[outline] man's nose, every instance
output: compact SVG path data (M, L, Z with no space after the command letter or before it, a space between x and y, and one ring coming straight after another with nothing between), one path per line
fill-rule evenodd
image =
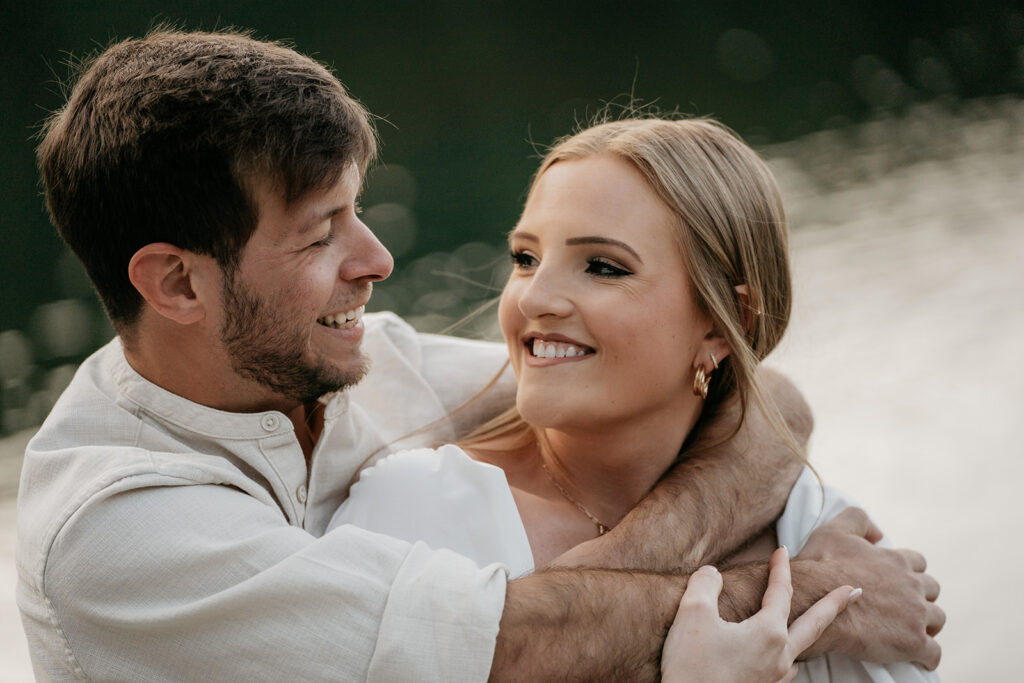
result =
M342 264L342 278L348 280L380 281L385 279L392 273L394 265L393 257L367 225L361 221L357 221L356 232L356 239L353 240L350 255Z

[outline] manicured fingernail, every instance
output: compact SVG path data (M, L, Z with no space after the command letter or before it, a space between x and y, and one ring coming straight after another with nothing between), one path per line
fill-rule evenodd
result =
M848 602L853 603L857 601L863 593L863 589L858 587L850 591Z
M712 574L712 575L718 573L717 568L711 565L706 565L700 568L701 570L706 572Z
M785 550L786 554L789 555L789 550L787 545L783 544L779 547L784 550Z

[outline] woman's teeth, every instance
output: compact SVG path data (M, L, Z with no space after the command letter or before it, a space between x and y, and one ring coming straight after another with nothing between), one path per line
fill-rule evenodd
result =
M361 319L365 310L365 306L361 306L356 309L348 311L343 314L332 315L328 315L317 320L319 324L337 329L345 329L354 327Z
M589 351L583 348L577 348L576 346L559 342L543 341L539 339L533 339L532 353L535 357L542 358L553 358L576 357L586 355Z

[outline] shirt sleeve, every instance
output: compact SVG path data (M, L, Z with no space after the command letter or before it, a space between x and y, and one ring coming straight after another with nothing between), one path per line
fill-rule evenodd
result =
M368 380L350 390L363 406L383 415L391 411L397 396L407 395L413 386L424 388L413 407L416 413L406 415L405 423L419 427L446 416L452 432L439 434L441 438L421 444L403 443L408 447L456 440L475 427L515 404L515 377L507 363L508 353L504 344L442 335L417 333L408 323L392 313L376 313L366 316L368 334L364 346L375 363ZM403 427L393 436L404 437L410 430ZM431 406L424 406L424 395L429 395Z
M857 504L841 490L821 484L810 468L804 468L789 496L786 507L776 526L778 542L787 546L794 555L802 549L813 530L832 519L844 509ZM798 674L794 681L798 683L850 683L854 682L875 683L939 683L938 675L915 664L903 662L884 664L860 661L841 654L830 653L801 662ZM884 536L880 544L889 547L893 544Z
M425 380L435 391L454 423L457 434L463 434L477 425L495 416L513 405L515 400L515 377L509 365L507 347L502 343L480 341L433 334L419 334L422 357L422 372Z
M97 495L69 520L53 542L39 590L47 607L35 616L50 621L63 636L65 652L46 652L43 657L68 659L68 678L145 681L362 680L485 681L489 671L505 596L506 574L497 566L481 569L467 558L346 526L317 538L289 524L278 510L233 487L213 485L167 486L168 482L125 480Z

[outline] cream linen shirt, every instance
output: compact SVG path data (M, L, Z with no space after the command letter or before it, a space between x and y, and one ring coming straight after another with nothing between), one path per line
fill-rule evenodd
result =
M326 532L328 521L346 496L352 479L380 447L449 413L478 391L498 371L507 354L497 345L418 334L392 314L367 315L365 345L374 365L361 385L325 399L325 427L308 468L288 417L276 411L250 414L227 413L198 405L148 382L130 367L116 339L85 361L26 451L18 503L17 594L36 676L41 680L222 681L285 680L485 680L489 670L505 594L507 574L497 563L482 568L460 555L346 526ZM505 377L492 397L456 414L461 425L448 421L398 446L407 447L454 438L462 428L508 405L515 386Z

